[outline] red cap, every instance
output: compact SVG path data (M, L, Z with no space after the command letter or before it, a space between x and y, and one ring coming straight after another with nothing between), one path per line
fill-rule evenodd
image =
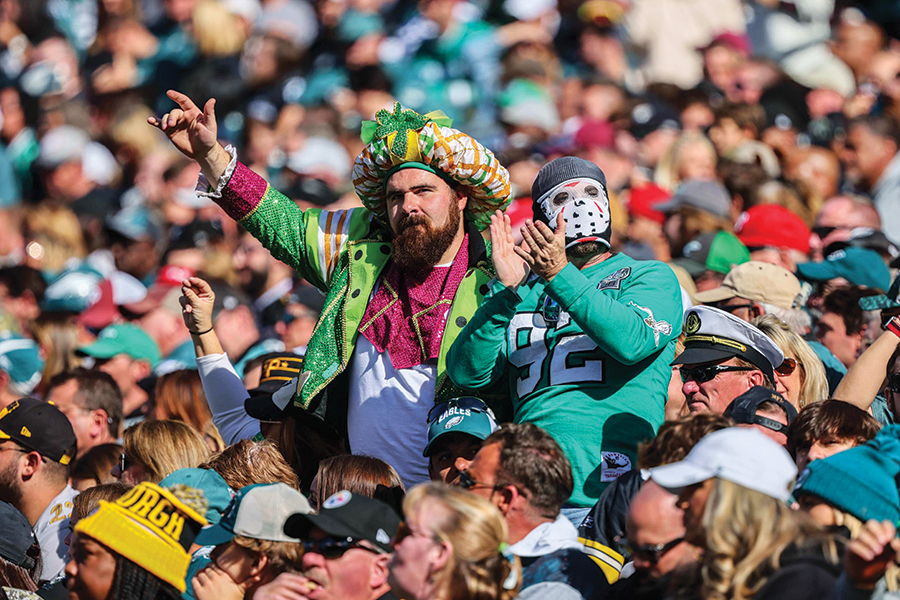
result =
M140 301L123 306L127 311L140 315L146 314L160 305L165 297L171 289L181 286L183 281L196 274L193 269L175 265L166 265L161 268L153 284L149 289L146 297Z
M573 140L573 144L576 148L587 150L595 148L613 149L615 145L615 129L613 125L606 121L590 119L585 120L574 136Z
M752 45L749 37L745 34L730 32L725 32L716 36L708 45L704 47L704 51L714 46L725 46L739 52L745 56L750 56L752 52Z
M801 218L788 209L780 205L772 204L762 204L750 208L740 217L735 227L735 233L742 243L749 248L767 247L795 249L805 254L810 252L809 240L811 232L809 228Z
M658 222L659 224L663 224L666 219L665 213L653 208L653 206L664 203L671 197L671 194L664 189L654 184L648 184L631 190L628 206L628 213L632 216L638 216Z
M78 320L85 326L94 329L100 330L113 323L119 318L120 314L113 298L113 290L111 281L107 279L100 282L98 286L101 294L98 300L86 310L81 313Z

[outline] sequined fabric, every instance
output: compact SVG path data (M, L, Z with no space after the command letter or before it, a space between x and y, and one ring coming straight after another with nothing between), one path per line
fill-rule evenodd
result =
M232 218L239 221L252 213L260 203L268 186L266 181L239 161L230 180L222 191L221 199L216 201L226 212Z
M423 275L401 268L391 261L383 272L380 286L369 303L359 331L381 352L387 351L394 369L410 368L438 357L446 316L451 306L453 298L467 270L468 258L468 234L451 266L445 267L434 267Z

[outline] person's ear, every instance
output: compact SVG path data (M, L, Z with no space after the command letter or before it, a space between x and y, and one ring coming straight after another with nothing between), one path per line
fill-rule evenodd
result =
M751 319L761 316L764 312L762 307L758 302L753 302L749 310L751 315Z
M377 589L387 584L390 570L389 566L391 554L384 553L382 554L377 554L374 559L370 571L369 587L372 589Z
M96 409L90 412L91 422L90 433L93 438L100 437L108 427L109 417L105 410L101 409Z
M508 485L507 486L496 491L497 494L500 499L497 507L504 516L506 516L514 506L516 499L520 497L518 490L514 485Z
M140 381L151 375L152 371L152 368L149 362L145 360L133 360L130 368L133 379L136 382Z
M446 540L442 540L439 544L435 544L435 553L432 565L432 572L438 572L444 569L448 564L453 553L453 549L451 543Z
M261 552L256 554L256 557L251 565L249 575L246 580L242 583L246 586L251 586L255 583L259 583L266 579L271 579L268 572L269 560L267 556Z
M38 471L42 462L41 456L38 452L32 451L25 454L24 464L21 470L21 477L29 479L37 474Z
M754 370L749 372L748 380L751 386L764 386L765 380L765 375L759 370Z
M274 330L276 334L280 337L284 335L287 329L287 325L282 321L279 321L274 324Z

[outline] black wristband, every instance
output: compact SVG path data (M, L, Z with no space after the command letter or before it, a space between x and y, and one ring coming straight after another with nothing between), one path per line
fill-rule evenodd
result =
M213 327L211 327L205 331L199 332L190 331L191 335L203 335L212 331L213 329Z

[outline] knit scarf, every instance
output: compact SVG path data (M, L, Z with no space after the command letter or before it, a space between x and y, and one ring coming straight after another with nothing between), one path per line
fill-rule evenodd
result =
M445 322L455 294L467 270L468 262L468 233L450 266L436 266L427 271L417 271L401 268L391 259L381 277L381 284L368 304L359 332L381 352L387 351L394 369L411 368L438 357Z

